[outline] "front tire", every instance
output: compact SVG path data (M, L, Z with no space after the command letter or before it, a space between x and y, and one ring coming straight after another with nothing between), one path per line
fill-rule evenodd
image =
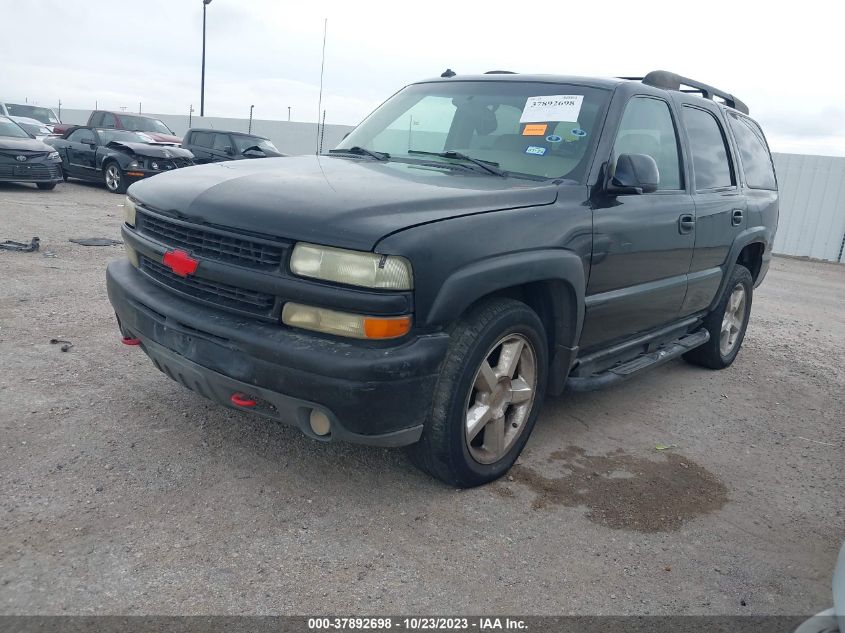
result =
M123 194L126 193L127 186L125 174L117 162L112 161L106 164L103 171L106 188L113 193Z
M495 299L480 305L458 322L451 333L451 342L435 389L432 408L420 441L409 448L411 459L422 470L452 486L473 487L495 480L509 470L521 452L534 426L545 393L548 369L547 340L543 325L536 313L524 303L510 299Z
M748 269L741 265L736 264L720 301L715 308L705 319L703 325L711 335L707 343L685 354L684 359L693 364L713 369L722 369L731 365L738 354L745 336L751 310L753 287L753 279Z

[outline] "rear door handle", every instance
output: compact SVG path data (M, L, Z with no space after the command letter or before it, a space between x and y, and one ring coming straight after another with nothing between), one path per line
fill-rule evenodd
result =
M695 217L691 214L683 214L679 216L678 225L679 233L684 234L689 234L694 230L695 226Z
M732 212L732 226L740 226L743 221L743 211L740 209L734 209Z

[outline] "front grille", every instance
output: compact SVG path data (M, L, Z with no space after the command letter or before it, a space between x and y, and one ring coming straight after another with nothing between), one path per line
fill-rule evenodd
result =
M38 159L42 159L48 155L48 152L36 152L25 150L18 151L12 150L0 150L0 163L4 163L21 164L16 157L21 155L26 156L28 162Z
M237 237L200 226L170 220L161 216L145 213L138 209L136 220L136 229L142 234L167 246L179 248L188 251L194 255L260 270L280 270L286 245L273 245L251 240L247 237Z
M239 288L220 282L202 279L193 276L187 277L180 277L161 264L146 257L141 257L140 270L153 279L164 285L197 299L226 308L266 317L272 317L275 304L275 296L268 294Z
M22 181L33 181L56 180L62 179L58 163L46 163L30 164L24 163L10 164L0 163L0 178L7 178Z

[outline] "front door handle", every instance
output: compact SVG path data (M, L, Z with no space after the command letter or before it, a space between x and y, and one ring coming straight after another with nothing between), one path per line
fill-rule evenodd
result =
M743 211L740 209L734 209L732 212L732 217L731 221L733 226L740 226L743 221Z
M683 234L687 234L692 233L695 227L695 217L691 214L683 214L679 216L678 225L679 233Z

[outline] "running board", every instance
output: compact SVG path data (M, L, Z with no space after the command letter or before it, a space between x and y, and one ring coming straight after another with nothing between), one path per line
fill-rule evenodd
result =
M652 352L642 354L633 359L602 372L583 377L569 377L566 384L566 390L573 392L590 392L620 383L645 370L653 368L678 357L687 352L708 342L710 338L709 332L702 328L693 333L684 336L674 341L668 342Z

